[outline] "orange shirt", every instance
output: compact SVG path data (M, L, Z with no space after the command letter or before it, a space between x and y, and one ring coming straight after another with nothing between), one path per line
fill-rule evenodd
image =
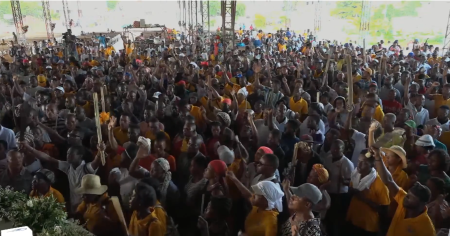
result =
M390 225L388 232L386 236L415 236L436 235L435 229L433 224L427 212L427 208L425 208L424 212L418 216L414 218L405 218L406 209L403 206L403 201L407 193L402 189L400 189L394 198L398 205L397 209Z
M347 220L351 222L353 225L370 232L379 232L379 217L378 212L362 201L356 197L352 197L347 213ZM371 185L368 190L363 191L364 197L379 205L385 206L389 205L390 201L389 196L389 192L387 188L382 181L378 175ZM362 216L361 212L365 212Z
M162 224L161 223L158 219L153 208L150 209L151 213L151 214L142 219L138 219L137 215L137 211L134 211L131 217L130 223L128 229L130 235L137 236L164 236L166 232L163 232Z

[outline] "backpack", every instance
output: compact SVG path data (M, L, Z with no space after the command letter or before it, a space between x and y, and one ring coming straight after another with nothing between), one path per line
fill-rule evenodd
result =
M179 236L179 231L178 233L177 224L176 226L173 220L172 217L168 216L167 213L168 212L165 212L166 220L166 236ZM163 209L164 208L160 205L158 204L154 206L156 207L154 208L159 208Z

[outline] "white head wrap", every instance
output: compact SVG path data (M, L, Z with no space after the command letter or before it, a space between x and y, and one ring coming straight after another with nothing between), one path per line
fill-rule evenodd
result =
M262 181L252 186L252 188L253 192L257 195L261 195L265 197L268 203L268 208L265 210L271 210L275 208L279 211L277 212L282 212L283 209L282 204L282 198L284 194L279 186L275 183L271 181Z
M227 164L227 165L231 165L233 162L235 158L234 152L227 147L228 146L222 145L218 147L217 152L220 160L221 160Z

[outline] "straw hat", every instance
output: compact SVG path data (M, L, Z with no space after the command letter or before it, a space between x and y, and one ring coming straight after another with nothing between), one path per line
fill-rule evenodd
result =
M101 185L100 178L98 175L89 174L85 174L87 175L84 175L81 182L81 186L74 191L78 194L86 194L99 195L103 195L107 190L109 188L105 185Z
M407 166L406 152L405 151L402 147L395 145L394 145L389 148L380 148L380 150L384 152L389 151L390 151L394 153L401 158L402 162L402 168L406 168Z

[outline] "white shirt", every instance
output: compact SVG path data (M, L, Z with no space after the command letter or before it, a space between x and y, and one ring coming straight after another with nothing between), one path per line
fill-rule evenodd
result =
M353 164L353 166L357 166L358 164L359 156L362 150L364 150L366 147L365 137L366 135L356 130L354 130L352 137L351 137L355 144L351 160Z
M441 124L437 119L438 118L435 118L431 119L425 124L430 125L437 125L441 127L443 132L448 131L450 131L449 124L450 126L450 118L445 124Z
M82 163L75 169L73 169L72 165L68 163L70 162L64 161L58 161L58 169L62 171L67 174L69 183L70 193L70 200L71 210L75 210L82 201L82 196L76 193L75 192L76 189L80 187L83 176L87 174L95 174L96 170L95 171L92 167L90 162L86 164L83 160Z
M6 142L7 144L6 151L17 148L17 146L14 132L10 129L2 126L0 126L0 140L2 140Z
M348 191L348 186L344 185L341 180L342 178L346 179L350 179L351 177L351 173L352 173L354 169L354 165L353 164L347 157L343 156L340 160L333 162L332 163L331 156L329 156L330 159L328 163L324 163L325 168L328 170L330 178L331 183L328 189L328 192L336 194L341 193L347 193Z
M128 206L135 186L138 181L138 180L133 177L129 175L129 173L128 169L124 168L115 168L110 172L114 172L116 171L119 175L120 173L120 179L119 177L118 182L120 185L120 193L122 201L122 205L126 207Z
M309 120L309 117L307 117L302 123L300 126L300 136L311 133L307 125ZM318 125L319 131L323 134L327 133L326 132L324 121L320 120Z
M427 109L423 108L419 111L417 111L416 107L409 101L406 107L407 108L410 110L414 118L414 120L418 127L420 125L424 125L428 122L429 118L429 113Z
M286 124L288 120L287 116L286 118L285 116L284 119L281 123L277 121L277 120L274 116L273 120L274 126L276 126L280 132L284 132Z
M254 121L256 129L258 130L258 147L261 146L265 146L267 143L268 137L270 133L269 127L264 124L264 119L260 119Z
M330 110L331 111L333 109L333 105L330 103L329 102L326 106L325 104L323 108L325 113L328 114Z

